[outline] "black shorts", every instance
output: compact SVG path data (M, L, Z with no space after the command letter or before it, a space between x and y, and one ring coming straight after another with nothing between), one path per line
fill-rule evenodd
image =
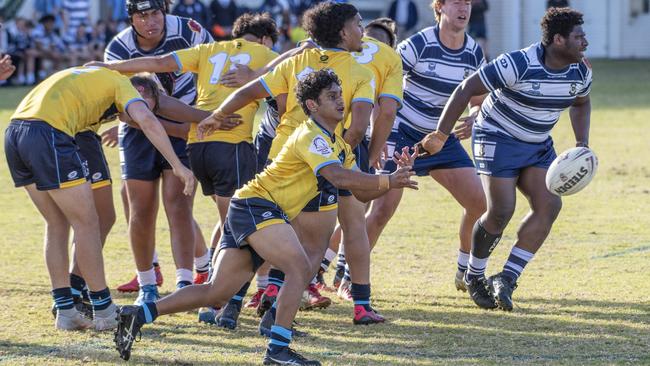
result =
M371 174L375 174L374 168L369 167L369 141L366 136L362 140L354 149L355 158L357 166L362 172ZM352 192L342 188L339 192L339 196L352 196Z
M207 196L216 195L224 197L231 197L235 191L254 178L257 170L257 159L253 145L247 142L243 142L236 144L212 141L188 144L188 149L191 169L201 185L203 194Z
M253 233L263 228L271 225L285 223L290 224L286 215L275 203L261 198L249 198L243 199L233 198L231 201L224 226L224 231L219 243L219 249L244 249L250 251L253 259L254 272L265 262L246 241L247 237Z
M85 130L76 134L74 139L80 150L82 156L87 160L89 173L89 179L91 183L91 188L96 189L111 185L112 181L109 168L105 157L101 143L101 137L94 132L89 130Z
M338 196L339 190L335 187L329 182L322 177L319 177L319 193L313 198L309 201L302 211L305 212L318 212L329 211L334 210L338 208Z
M148 139L144 133L140 130L129 126L120 122L119 131L119 139L120 159L122 174L122 179L132 179L148 181L152 181L158 179L161 175L163 170L171 169L170 165L162 155ZM189 168L189 160L186 150L186 144L185 140L175 137L169 136L173 149L183 165Z
M17 188L35 183L38 190L46 190L67 188L83 184L87 181L88 175L87 162L81 154L73 138L45 122L36 120L27 121L21 120L12 120L5 132L5 153L10 173Z
M256 135L255 140L255 145L257 152L257 172L261 173L268 164L270 164L270 160L268 160L269 153L272 145L273 138L261 132Z

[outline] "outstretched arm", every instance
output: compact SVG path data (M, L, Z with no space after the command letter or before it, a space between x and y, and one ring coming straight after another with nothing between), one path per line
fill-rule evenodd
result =
M590 116L591 112L591 104L589 95L582 97L578 97L570 108L569 113L572 126L576 140L576 146L583 146L588 147L589 141Z
M125 60L105 62L94 61L87 63L83 66L105 67L123 74L133 74L141 72L150 72L154 73L163 72L172 72L179 71L180 65L172 53L161 56L147 57Z

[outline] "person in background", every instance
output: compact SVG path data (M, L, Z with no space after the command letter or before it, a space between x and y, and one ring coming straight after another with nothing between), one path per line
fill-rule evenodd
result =
M90 0L62 0L64 30L60 35L75 35L77 31L77 28L84 26L86 24L91 24L90 17Z
M468 26L468 33L476 40L483 50L486 60L490 60L487 54L487 34L485 18L485 14L489 8L487 0L472 0L472 8Z
M213 0L210 5L211 17L210 28L209 28L213 36L216 41L226 40L230 38L230 36L234 22L241 12L242 12L234 1L235 0Z
M411 0L394 0L389 7L388 17L395 20L398 26L398 33L403 37L408 37L418 23L418 13L416 4Z
M66 50L64 42L56 31L56 19L54 15L48 14L39 19L40 26L34 31L33 37L35 41L36 48L39 53L39 57L41 61L50 62L52 71L65 68L67 61L66 55L65 54ZM38 77L43 80L48 74L46 65L41 64Z
M11 58L17 69L17 74L15 78L12 82L13 85L32 85L36 82L35 73L35 61L38 56L38 52L34 47L34 42L31 35L33 28L33 24L28 20L20 17L15 19L14 28L7 31L7 51Z
M208 28L210 20L210 16L208 12L208 8L200 1L194 0L182 0L173 8L172 14L180 17L184 17L193 19L200 23L204 28Z
M74 33L68 33L64 38L64 42L66 46L68 59L71 66L77 66L89 61L92 59L91 46L91 34L86 32L87 26L82 24L81 26L77 27Z
M563 7L570 7L569 0L547 0L547 8L556 7L560 8Z
M62 0L35 0L34 5L35 15L33 19L39 19L46 15L53 15L55 18L56 28L60 30L63 28L63 11Z

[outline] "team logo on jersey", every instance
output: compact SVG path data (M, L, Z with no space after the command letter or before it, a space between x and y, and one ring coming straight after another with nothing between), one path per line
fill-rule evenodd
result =
M429 62L427 66L427 70L424 71L424 74L430 76L437 76L436 72L435 71L436 67L436 63L432 62Z
M539 96L542 95L541 90L540 92L541 84L538 82L533 82L532 85L531 89L526 92L531 95L535 95Z
M575 83L571 83L570 88L570 92L569 92L571 96L573 96L577 94L577 84Z
M318 135L312 141L310 145L309 151L316 154L326 157L328 157L332 154L333 150L330 146L322 136Z
M330 56L325 55L321 55L320 57L320 61L324 63L326 63L328 61L329 57Z
M236 45L236 47L237 49L241 49L242 45L242 44L241 42L237 42Z
M189 28L194 32L199 33L201 32L202 28L200 24L196 21L192 19L188 23Z

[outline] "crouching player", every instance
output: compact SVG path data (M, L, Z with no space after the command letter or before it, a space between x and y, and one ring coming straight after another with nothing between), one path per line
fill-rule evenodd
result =
M16 187L24 187L46 222L45 257L53 289L52 293L57 307L56 328L67 330L83 329L93 327L98 330L110 329L116 326L116 307L113 303L105 281L99 223L88 176L87 164L73 138L80 131L101 120L103 115L113 108L138 124L149 139L169 161L175 174L184 182L186 194L192 193L194 181L192 173L182 165L176 156L163 129L138 92L131 84L128 78L106 69L81 67L63 70L51 76L32 90L18 106L5 133L5 151L10 171ZM89 295L93 310L93 321L87 319L74 307L70 285L68 242L70 226L74 229L77 263L90 291Z
M309 73L297 86L296 94L300 104L310 118L296 129L271 165L235 193L230 205L211 283L185 287L158 301L140 306L128 306L121 309L115 341L122 357L128 360L133 342L143 325L154 321L158 316L190 310L201 306L224 305L253 275L264 260L285 273L285 283L280 292L275 307L271 309L275 314L275 323L271 331L271 339L264 358L264 364L320 365L319 361L310 361L288 348L292 336L291 325L299 306L302 292L314 275L310 262L294 230L289 223L318 192L326 180L337 187L351 190L360 200L367 201L397 187L416 188L417 183L411 180L410 164L415 157L403 153L399 160L399 168L394 174L376 176L356 171L354 156L349 145L334 131L343 118L344 106L339 78L328 69ZM199 135L212 132L214 119L207 119L199 125Z

